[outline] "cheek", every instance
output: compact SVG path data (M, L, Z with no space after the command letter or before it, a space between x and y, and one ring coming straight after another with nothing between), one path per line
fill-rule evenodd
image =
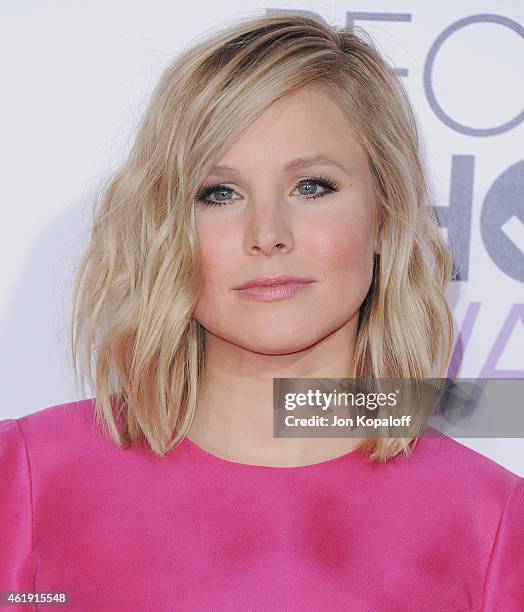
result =
M197 231L199 241L202 264L202 271L206 282L206 286L219 284L221 277L227 276L227 271L230 270L238 247L233 243L231 230L225 227L220 227L211 224L207 225L202 224Z
M335 222L317 224L315 234L310 236L308 247L311 261L315 262L317 274L323 284L319 289L316 307L326 321L339 325L357 313L369 290L373 273L373 238L370 224L364 217L356 219L352 216L351 220L340 218Z
M373 238L371 220L366 213L358 216L354 215L326 220L319 220L314 233L309 232L307 240L309 252L314 256L318 265L322 267L323 276L328 278L335 273L353 276L358 270L367 271L373 252Z
M241 246L234 237L239 234L230 227L215 222L197 224L197 231L201 261L201 267L203 279L203 289L196 307L194 315L204 326L211 330L226 324L228 317L228 309L230 305L227 299L234 283L241 280L235 271L239 269L239 250Z

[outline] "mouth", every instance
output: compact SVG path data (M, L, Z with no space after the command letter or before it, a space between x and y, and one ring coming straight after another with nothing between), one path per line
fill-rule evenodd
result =
M294 277L277 277L272 279L269 278L257 279L235 289L240 296L247 299L264 302L284 301L291 298L305 290L316 281L313 280Z

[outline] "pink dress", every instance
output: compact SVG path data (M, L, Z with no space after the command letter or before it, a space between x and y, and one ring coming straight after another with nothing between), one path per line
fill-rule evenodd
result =
M50 407L20 418L0 421L0 590L33 593L68 593L67 605L0 606L1 610L145 611L396 611L524 611L524 479L447 436L420 438L409 459L399 455L385 464L370 463L363 454L351 453L316 464L291 468L248 465L221 459L186 439L162 460L143 447L121 450L93 424L91 399Z

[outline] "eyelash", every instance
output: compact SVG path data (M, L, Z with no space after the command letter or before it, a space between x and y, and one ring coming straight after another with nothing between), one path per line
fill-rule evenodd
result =
M295 189L299 188L302 184L310 182L316 182L322 187L329 190L329 191L309 196L299 196L306 200L311 200L322 197L330 193L338 191L338 185L331 179L323 175L318 176L312 176L302 179L295 185ZM207 199L214 191L224 190L227 191L234 191L234 190L221 183L202 187L197 193L195 197L196 201L206 206L223 206L230 203L227 201L217 202Z

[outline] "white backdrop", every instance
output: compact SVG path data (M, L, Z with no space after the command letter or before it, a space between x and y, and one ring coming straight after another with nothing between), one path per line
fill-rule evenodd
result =
M399 71L414 106L425 147L425 156L442 219L453 245L460 276L447 291L458 329L453 375L461 377L524 377L524 0L468 0L416 2L412 0L363 0L359 2L282 2L238 1L177 3L170 1L95 0L90 2L36 1L2 3L0 34L3 92L0 99L3 233L0 245L0 382L2 393L0 419L19 417L49 406L85 398L75 388L69 353L69 323L72 276L87 239L92 194L102 178L108 176L127 153L138 121L158 76L180 49L240 16L279 9L314 12L332 24L347 25L353 22L368 29L389 63ZM462 439L458 440L524 476L524 439Z

